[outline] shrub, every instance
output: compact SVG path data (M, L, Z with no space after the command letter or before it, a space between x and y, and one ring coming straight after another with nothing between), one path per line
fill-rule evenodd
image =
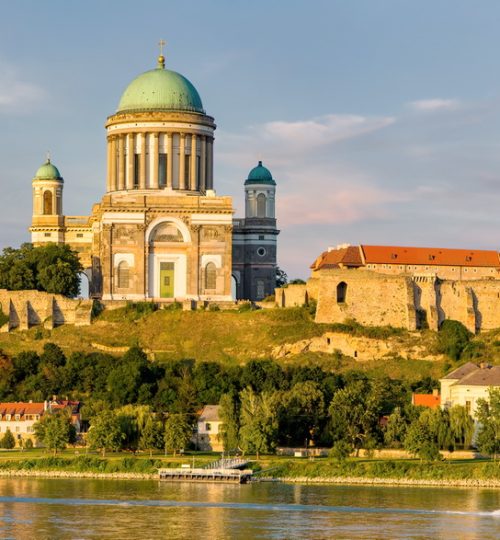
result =
M269 295L262 299L262 302L275 302L275 295L273 294L271 295Z
M8 428L7 430L2 438L0 442L0 447L7 449L12 449L15 447L16 443L14 436Z
M250 302L243 302L239 304L238 309L237 311L240 313L251 311L253 310L253 304Z
M27 449L32 449L34 445L32 439L29 438L24 441L24 448Z
M171 311L175 311L182 310L182 303L178 302L179 301L174 301L174 302L166 304L163 307L164 310Z
M219 305L215 304L209 304L209 311L213 312L217 312L221 310L220 309Z

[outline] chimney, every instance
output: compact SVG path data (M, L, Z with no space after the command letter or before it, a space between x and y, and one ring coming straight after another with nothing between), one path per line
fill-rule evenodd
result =
M48 402L46 399L44 402L44 411L47 411L48 407Z

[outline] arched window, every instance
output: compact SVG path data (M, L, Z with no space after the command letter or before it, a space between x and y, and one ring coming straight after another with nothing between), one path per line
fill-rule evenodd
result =
M266 217L266 200L267 200L266 196L262 193L260 193L257 197L257 217Z
M337 286L337 303L343 303L346 301L347 285L345 282L340 282Z
M211 262L206 265L205 270L205 289L216 289L216 267L214 263Z
M45 190L43 196L43 214L46 215L52 215L53 213L52 194L49 190Z
M158 225L153 231L151 235L151 242L183 242L183 238L182 234L175 224L169 222L165 222Z
M125 260L119 263L117 271L117 277L118 285L117 283L118 288L129 288L129 265Z

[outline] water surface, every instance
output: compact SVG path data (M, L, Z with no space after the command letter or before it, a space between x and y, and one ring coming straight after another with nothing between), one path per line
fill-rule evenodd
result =
M488 489L314 485L290 485L275 483L258 483L247 485L205 484L175 484L146 481L72 479L0 478L0 539L148 539L158 538L181 539L305 539L309 538L364 539L390 538L397 539L500 539L500 491Z

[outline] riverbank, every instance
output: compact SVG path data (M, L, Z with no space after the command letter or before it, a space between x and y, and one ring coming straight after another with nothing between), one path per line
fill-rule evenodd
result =
M321 484L344 485L366 485L441 487L493 488L500 489L500 480L496 479L443 479L439 480L425 479L395 478L338 477L263 477L256 476L255 480L263 482L277 482L291 484ZM73 478L80 479L121 480L158 480L158 473L143 473L121 472L111 473L83 472L56 470L0 470L0 477L6 478L44 478L67 479Z
M306 459L275 456L261 456L258 460L252 456L250 466L254 471L256 480L292 483L345 484L428 486L469 487L500 488L500 464L491 460L461 460L429 462L408 459L400 460L389 460L353 458L340 462L325 458ZM95 455L33 456L33 457L17 455L11 459L4 455L0 459L0 477L31 477L156 480L158 468L180 467L187 465L203 466L214 460L214 455L165 457L160 455L149 457L143 455L135 456L111 455L105 458Z

